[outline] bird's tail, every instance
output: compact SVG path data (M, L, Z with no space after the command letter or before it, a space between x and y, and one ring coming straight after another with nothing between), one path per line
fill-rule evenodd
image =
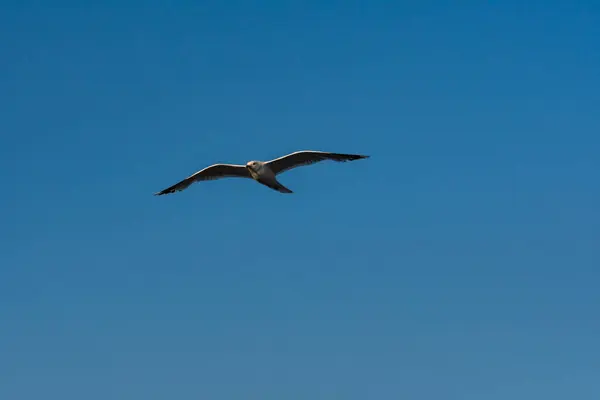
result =
M280 183L279 181L275 180L259 180L259 182L268 187L281 193L293 193L292 191Z
M279 188L277 190L282 193L293 193L293 191L286 187L282 185L279 185Z
M274 189L282 193L292 193L294 192L280 183L277 180L273 188Z

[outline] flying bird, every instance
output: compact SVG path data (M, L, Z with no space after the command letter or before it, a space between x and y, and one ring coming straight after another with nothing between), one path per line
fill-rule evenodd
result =
M253 179L257 182L281 193L293 193L292 191L280 183L276 177L279 174L297 167L313 164L321 161L328 160L339 162L344 162L367 158L370 157L365 155L336 153L317 151L299 151L268 161L248 161L246 165L222 164L215 164L207 167L199 171L177 183L155 194L156 195L162 195L181 191L187 188L193 183L206 180L212 180L232 177Z

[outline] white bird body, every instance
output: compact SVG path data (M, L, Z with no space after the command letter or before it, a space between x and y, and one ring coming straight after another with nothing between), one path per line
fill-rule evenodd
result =
M237 177L250 178L274 190L284 193L294 193L284 186L277 180L276 176L290 169L319 162L325 160L331 160L339 162L353 161L359 159L368 158L369 156L353 154L330 153L318 151L299 151L287 155L267 162L254 160L247 162L245 166L230 164L215 164L201 170L179 182L159 192L154 195L162 195L183 190L195 182L205 180L211 180L229 177Z

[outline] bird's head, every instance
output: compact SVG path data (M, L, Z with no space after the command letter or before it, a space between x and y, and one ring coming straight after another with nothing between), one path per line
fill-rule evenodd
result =
M259 163L256 161L250 161L246 164L246 168L250 170L255 171L259 169Z

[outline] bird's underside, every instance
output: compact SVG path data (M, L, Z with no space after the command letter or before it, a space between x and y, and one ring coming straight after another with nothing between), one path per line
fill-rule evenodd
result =
M159 192L154 195L162 195L184 190L194 183L199 181L210 180L232 177L253 179L259 183L281 193L294 193L276 180L277 175L294 168L312 164L327 160L342 162L352 161L370 157L365 155L334 153L315 151L298 151L276 159L267 162L255 161L248 162L245 166L241 165L227 164L214 164L199 171L177 183Z

